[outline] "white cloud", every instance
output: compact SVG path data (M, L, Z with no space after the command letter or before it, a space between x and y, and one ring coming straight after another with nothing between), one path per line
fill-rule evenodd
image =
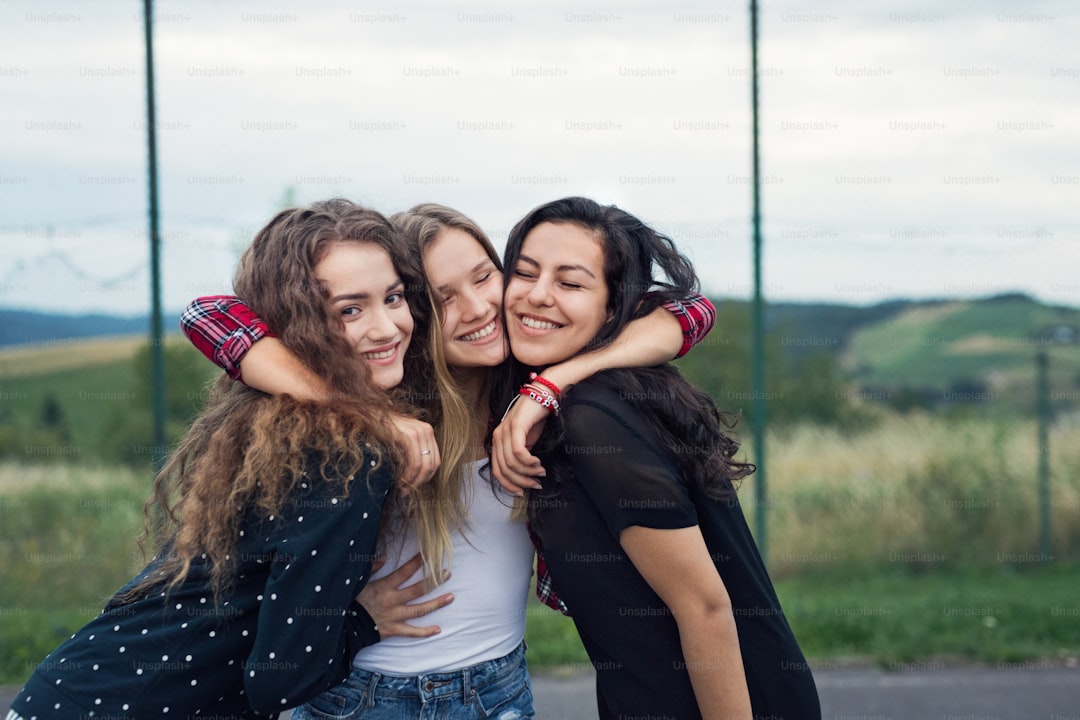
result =
M504 3L397 2L380 10L327 0L312 3L158 2L155 42L167 307L180 308L199 286L218 287L231 273L236 243L264 221L290 186L301 202L341 193L390 212L430 199L461 208L487 227L498 245L515 220L539 202L570 193L618 203L674 235L696 262L705 286L715 293L750 294L750 109L748 19L742 4L564 3L506 8ZM939 296L944 288L974 288L973 295L1020 289L1054 301L1077 304L1074 276L1080 170L1076 98L1080 67L1071 48L1080 26L1066 4L1046 0L1015 7L977 3L824 3L770 6L761 17L761 114L767 296L777 298L867 303L893 296ZM1 157L0 304L130 309L141 300L104 293L67 297L79 277L121 277L145 255L145 166L141 17L127 6L57 2L10 2L0 16ZM68 264L49 265L52 252L67 253Z

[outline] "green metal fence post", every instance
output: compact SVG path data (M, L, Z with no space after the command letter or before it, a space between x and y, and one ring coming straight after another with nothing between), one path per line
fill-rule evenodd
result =
M759 128L758 107L758 52L757 45L758 27L757 0L751 0L750 6L751 28L751 59L753 148L752 153L753 200L753 245L754 269L752 378L753 392L753 433L757 470L755 475L756 499L755 525L758 545L762 557L767 559L767 485L765 436L766 418L765 402L764 313L762 290L762 280L760 188Z
M155 472L163 466L165 452L165 392L160 267L160 235L159 226L155 107L152 32L153 5L151 0L143 0L146 66L149 214L150 265L151 279L150 355L151 359L153 420L153 467Z
M1049 433L1050 411L1048 392L1048 353L1041 349L1036 355L1037 373L1037 397L1038 475L1039 535L1040 552L1043 560L1049 559L1051 550L1050 529Z

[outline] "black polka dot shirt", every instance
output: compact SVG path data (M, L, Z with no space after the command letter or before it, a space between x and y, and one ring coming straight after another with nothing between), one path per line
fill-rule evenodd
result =
M53 718L179 718L276 718L282 711L301 704L346 678L356 651L378 640L377 627L355 599L368 578L383 503L393 478L386 462L353 479L346 498L339 480L323 481L317 464L312 464L299 491L280 517L249 517L242 525L237 547L236 574L232 586L216 603L208 585L209 566L196 561L184 582L165 594L158 589L131 603L112 600L102 613L51 653L36 669L11 706L26 720ZM117 595L159 569L153 561Z

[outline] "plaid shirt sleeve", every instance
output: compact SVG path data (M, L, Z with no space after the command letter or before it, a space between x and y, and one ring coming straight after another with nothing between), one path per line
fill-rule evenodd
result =
M273 335L262 320L244 303L234 296L203 296L190 303L181 316L180 322L181 330L189 340L203 355L223 369L233 378L242 382L240 363L246 353L257 340Z
M531 524L528 531L536 551L536 594L538 599L547 606L567 616L571 616L569 609L559 597L552 580L543 553L542 544L539 538L532 530Z
M701 341L713 328L716 318L716 309L709 300L702 295L695 293L681 300L667 302L662 307L672 313L678 320L683 330L684 340L682 347L676 357L682 357L695 345Z

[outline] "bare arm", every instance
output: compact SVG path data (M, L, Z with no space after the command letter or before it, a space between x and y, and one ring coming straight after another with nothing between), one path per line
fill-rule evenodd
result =
M328 398L329 390L322 380L308 369L281 341L274 337L265 337L255 342L239 362L245 384L269 394L287 394L302 400L323 400Z
M713 564L699 528L695 526L678 529L659 529L631 526L620 532L620 543L635 566L649 584L671 610L678 626L683 653L699 708L705 720L750 720L752 712L736 627L728 593Z
M287 348L275 337L265 337L254 343L240 361L240 368L246 385L270 394L288 394L303 400L325 400L331 395L323 380L313 373ZM406 495L416 486L430 480L438 469L441 459L433 429L429 424L403 415L391 414L391 418L406 453L406 465L398 476L399 488Z
M630 322L612 343L603 348L576 356L560 364L548 367L540 374L565 391L571 386L601 371L614 368L645 367L666 362L676 357L684 343L684 333L681 324L672 313L662 308L657 308L648 315ZM492 443L493 472L505 490L519 496L525 488L539 488L544 472L539 460L528 451L539 437L548 416L546 408L526 399L515 404L493 433Z
M671 313L662 308L656 308L648 315L630 322L616 338L606 347L576 356L560 364L548 367L540 374L564 389L601 371L614 368L647 367L663 363L675 358L683 344L684 336L680 323Z

